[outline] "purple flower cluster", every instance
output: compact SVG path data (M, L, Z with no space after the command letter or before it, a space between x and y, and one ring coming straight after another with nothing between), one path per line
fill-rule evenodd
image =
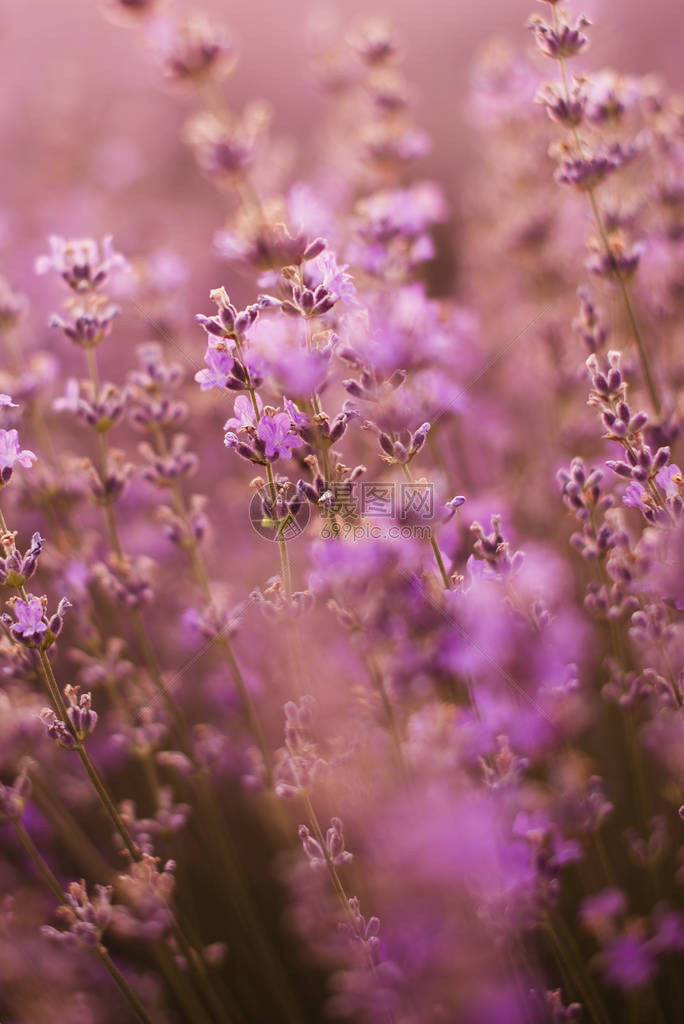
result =
M657 80L585 68L591 22L549 0L513 49L497 42L475 62L463 108L464 160L442 183L424 177L429 141L418 123L401 40L386 19L316 20L308 35L309 82L320 96L295 160L265 100L233 105L224 80L239 67L233 32L196 9L176 18L149 0L110 0L108 19L145 44L160 90L154 196L132 141L142 130L133 109L125 140L93 125L93 172L105 180L96 203L80 162L69 163L75 191L58 220L117 223L117 240L50 236L56 201L35 207L50 253L35 259L35 238L8 274L36 265L26 298L0 278L0 763L0 875L11 898L0 899L0 1019L81 1024L351 1021L361 1024L524 1024L682 1020L684 1007L676 976L684 949L684 491L680 344L684 282L684 123L680 99ZM185 152L165 130L182 112ZM0 216L0 252L16 225Z

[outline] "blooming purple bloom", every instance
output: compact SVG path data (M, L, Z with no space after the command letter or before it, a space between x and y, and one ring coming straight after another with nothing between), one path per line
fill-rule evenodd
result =
M16 621L10 628L13 635L29 639L47 631L47 624L44 618L44 610L42 602L38 597L30 595L27 601L20 599L15 600L13 607Z
M231 354L210 345L206 349L205 358L206 368L198 371L193 379L200 384L202 392L214 388L225 389L227 384L234 360Z
M663 467L656 475L655 478L656 482L663 491L668 499L677 495L682 482L682 473L679 467L674 463Z
M236 432L244 427L249 426L256 427L256 419L254 409L251 398L246 395L240 395L235 399L234 406L234 416L228 419L223 426L224 431ZM257 394L256 399L257 407L260 414L263 409L263 402Z
M267 458L274 459L280 456L285 457L291 457L293 449L301 447L304 443L302 439L292 431L292 422L288 413L282 412L271 416L267 415L262 417L257 428L257 435L265 445L265 454Z
M20 448L17 429L5 430L0 428L0 478L6 483L11 476L13 468L18 464L29 469L37 457L32 451Z
M314 259L305 263L303 267L304 283L313 290L322 285L336 299L341 299L345 305L349 305L355 300L356 290L353 279L347 272L347 263L339 267L334 253L327 249Z
M67 240L59 236L49 236L50 254L38 257L35 263L35 272L41 275L53 270L57 272L72 289L79 292L97 289L109 278L113 271L128 269L128 263L122 255L114 250L112 235L107 235L102 239L101 251L96 241L89 238Z
M647 493L645 488L639 482L632 482L626 488L623 497L623 504L629 507L645 510L647 506L645 504L644 499Z
M310 426L310 420L307 414L300 411L297 405L292 401L285 397L283 399L284 408L296 428L305 428Z

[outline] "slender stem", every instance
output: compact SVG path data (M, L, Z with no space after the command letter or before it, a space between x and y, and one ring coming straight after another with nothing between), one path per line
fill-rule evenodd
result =
M443 585L446 590L451 590L451 583L442 556L440 549L433 532L430 527L428 539L434 555L435 560L439 570ZM413 483L413 478L407 464L402 464L402 469L408 481Z
M261 722L238 662L229 637L224 633L218 633L216 639L228 663L252 732L259 748L265 769L268 788L272 788L272 769L270 752L266 741ZM210 611L216 610L205 563L200 545L192 530L188 511L183 493L176 479L170 483L174 509L184 525L187 540L184 545L189 557L196 582ZM162 456L167 453L168 448L163 430L159 426L154 432L158 450Z
M644 376L653 407L657 415L661 414L662 406L651 368L647 349L636 316L627 281L613 259L610 243L601 214L594 187L590 186L586 189L596 226L607 256L613 263L613 271L619 287L637 347ZM565 99L569 107L571 102L565 56L559 55L558 59ZM577 126L573 124L571 130L579 156L583 158L583 144ZM558 15L555 6L551 3L551 9L554 28L559 29Z
M282 523L276 520L276 534L278 541L281 566L281 576L286 598L289 600L292 590L290 565L286 539L283 534L283 530L287 522L287 518ZM266 463L266 471L270 495L274 510L274 514L277 514L277 488L271 464ZM247 389L249 394L257 428L261 419L261 413L258 406L255 387L248 383ZM236 346L238 354L242 360L242 350L239 340L236 339Z
M218 999L211 985L207 983L206 970L201 959L196 957L181 927L177 923L173 929L173 935L178 945L179 950L186 961L188 969L193 975L197 988L214 1021L223 1021L230 1024L232 1017Z
M23 847L43 880L61 905L65 901L65 894L64 890L33 842L20 820L14 818L12 822L16 833Z
M369 659L368 666L374 685L382 702L394 748L398 766L403 780L408 781L408 771L403 751L402 739L392 704L389 697L380 672L374 662Z
M58 880L38 850L25 828L19 820L13 820L14 829L25 851L31 860L47 886L61 905L68 905L65 897L65 893ZM104 946L98 945L95 950L115 983L124 997L135 1012L138 1019L145 1024L153 1024L152 1020L142 1004L112 960Z
M148 1014L144 1006L114 963L105 947L99 946L96 951L102 962L122 994L129 1003L138 1016L140 1020L148 1024L153 1024L152 1019Z
M141 852L133 840L106 787L82 742L77 740L76 752L103 807L116 831L119 835L132 858L137 861L141 860ZM64 722L68 722L68 715L49 659L45 651L39 650L39 658L49 693L55 703Z

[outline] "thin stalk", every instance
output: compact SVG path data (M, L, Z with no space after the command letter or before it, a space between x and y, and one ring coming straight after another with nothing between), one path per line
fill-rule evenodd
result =
M428 539L434 555L435 560L439 570L443 585L446 590L451 590L451 583L437 542L431 528L429 528L429 534ZM402 463L402 469L408 481L413 483L413 478L407 465Z
M408 781L408 771L403 751L402 739L392 704L387 693L382 677L375 663L369 659L368 665L373 683L382 703L393 744L396 759L403 782Z
M617 266L613 265L613 271L618 284L637 347L644 377L654 410L660 417L662 406L651 368L648 353L636 315L626 279ZM612 259L610 243L601 214L594 187L590 186L586 189L595 223L608 258ZM571 99L565 58L561 54L558 59L566 102L570 105ZM584 154L582 140L576 125L572 125L571 130L578 153L581 159ZM559 30L558 14L555 7L552 3L551 8L554 29Z
M82 742L77 740L76 752L103 807L115 830L119 835L132 858L137 861L142 859L141 852L133 840L106 787ZM68 724L68 715L51 665L45 651L39 650L39 658L49 692L58 709L63 721Z
M172 933L178 945L179 950L186 961L188 970L192 975L201 997L214 1021L223 1021L227 1024L231 1024L232 1016L220 1002L206 976L206 970L200 958L196 958L194 953L181 927L175 923Z
M547 926L558 960L590 1014L594 1024L611 1024L598 995L590 979L583 977L581 965L578 965L575 948L568 935L561 935L549 921Z
M286 598L289 600L292 590L291 573L287 543L282 531L287 523L287 519L281 523L276 519L276 534L278 542L281 567L281 576ZM271 499L275 512L277 505L277 488L271 464L267 463L265 467ZM258 407L255 388L249 384L247 389L249 394L257 428L261 419L261 413ZM236 348L241 359L242 351L240 343L236 338Z
M22 846L46 885L56 898L60 905L68 906L63 888L40 853L22 824L19 820L13 820L12 824ZM144 1024L153 1024L152 1020L139 999L112 960L104 946L100 944L94 949L120 991L135 1013L137 1018Z
M215 637L229 665L248 723L259 748L265 769L268 788L272 788L272 767L270 754L258 712L250 694L238 662L229 637L222 632ZM209 609L213 610L215 606L206 568L200 545L191 529L188 512L183 493L177 481L173 480L171 484L171 493L175 510L185 527L187 538L186 548L196 582ZM166 437L159 427L155 432L159 452L163 455L167 452Z

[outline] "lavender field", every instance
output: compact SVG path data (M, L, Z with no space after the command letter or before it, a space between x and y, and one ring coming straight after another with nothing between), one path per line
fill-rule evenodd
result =
M304 5L232 9L157 0L0 6L0 50L9 87L0 99L3 170L0 221L0 1024L675 1024L684 1020L684 408L684 108L679 47L684 20L674 4L659 22L636 4L535 2L494 6L487 20L458 4L373 14L346 0L338 12Z

